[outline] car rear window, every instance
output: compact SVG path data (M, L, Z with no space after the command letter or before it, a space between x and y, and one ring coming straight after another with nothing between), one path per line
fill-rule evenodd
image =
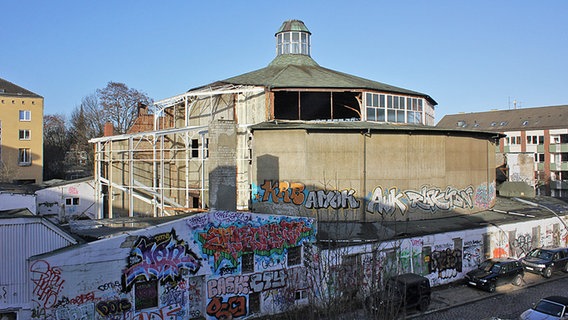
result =
M535 306L534 310L546 314L560 317L564 308L563 306L546 300L542 300Z

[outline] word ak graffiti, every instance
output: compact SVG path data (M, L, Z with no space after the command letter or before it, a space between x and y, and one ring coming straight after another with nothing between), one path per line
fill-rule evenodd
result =
M397 212L405 213L412 209L418 209L434 213L441 210L450 210L455 208L470 209L474 208L474 202L473 198L474 190L471 186L461 190L453 187L448 186L445 190L435 187L429 186L424 186L418 191L413 190L399 191L396 187L390 188L383 188L380 186L375 188L370 198L366 211L372 213L377 213L383 215L393 215Z

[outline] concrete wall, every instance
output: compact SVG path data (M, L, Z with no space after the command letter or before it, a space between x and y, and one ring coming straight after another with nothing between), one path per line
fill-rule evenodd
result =
M6 210L26 208L31 212L35 214L37 211L36 196L31 194L25 194L6 192L0 192L0 210Z
M30 283L33 288L32 301L26 314L20 314L26 319L187 319L200 317L211 319L248 317L253 314L270 314L297 304L306 303L308 298L296 300L296 292L308 286L306 278L301 278L299 270L303 268L301 249L305 243L314 243L316 228L313 219L218 211L196 215L117 237L94 242L67 250L37 257L30 261ZM300 254L295 261L292 251Z
M451 283L463 279L466 273L472 270L486 258L499 257L508 257L519 258L523 257L533 248L544 246L567 246L568 231L563 228L562 222L557 218L546 219L500 226L489 226L477 229L445 233L375 244L361 245L356 245L346 248L323 252L320 261L342 261L338 264L327 266L331 271L336 270L356 275L351 283L343 284L338 281L332 284L337 286L338 290L349 290L349 288L358 288L358 293L364 297L368 290L390 274L399 274L409 272L420 274L430 279L431 285L436 286ZM339 279L331 272L331 278ZM340 259L329 258L340 255Z
M491 141L472 137L430 133L380 132L369 135L328 130L323 133L296 129L254 130L253 188L252 193L253 210L259 212L280 212L290 215L316 216L321 220L410 220L440 217L461 213L465 214L484 210L492 206L495 200L495 145Z

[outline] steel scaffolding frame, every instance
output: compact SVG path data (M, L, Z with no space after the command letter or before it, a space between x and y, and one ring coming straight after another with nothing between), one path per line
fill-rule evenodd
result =
M205 209L209 190L208 183L206 179L208 146L207 141L209 125L190 126L190 116L198 101L208 99L210 110L210 122L214 117L214 96L228 94L259 93L264 92L264 87L240 86L224 84L216 87L207 87L194 90L169 98L155 102L153 106L154 122L154 131L95 138L88 141L95 145L95 162L94 173L96 193L97 219L114 218L113 203L115 195L124 195L123 203L127 202L128 214L131 217L135 215L135 200L145 202L152 207L152 215L158 217L175 214L180 211L185 212ZM174 114L173 122L174 128L161 128L160 120L168 109L182 107L184 112L183 127L175 128L177 121ZM184 181L175 180L173 184L165 182L167 176L179 163L185 168ZM201 141L197 157L193 157L191 141L197 138ZM198 195L200 202L198 209L190 207L190 195ZM181 203L167 195L182 191L185 202ZM151 162L151 170L144 171L139 167L148 166ZM108 203L106 218L104 203ZM143 174L136 176L137 170ZM114 176L121 173L120 179Z

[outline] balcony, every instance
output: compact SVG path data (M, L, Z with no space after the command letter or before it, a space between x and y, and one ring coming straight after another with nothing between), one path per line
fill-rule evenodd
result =
M560 189L564 190L568 190L568 180L556 180L554 181L550 181L550 188L553 189L559 190Z
M550 163L550 170L555 171L568 171L568 162L563 162L559 163Z
M552 153L563 153L568 152L568 143L561 143L557 144L550 144L549 148L549 152Z

